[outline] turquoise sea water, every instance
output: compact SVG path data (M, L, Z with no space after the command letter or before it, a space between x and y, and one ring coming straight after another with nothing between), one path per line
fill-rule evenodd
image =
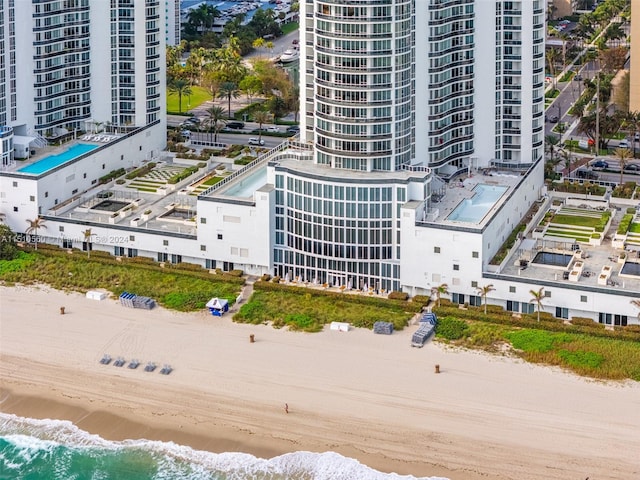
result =
M363 465L356 461L333 452L320 453L296 452L266 460L242 453L227 453L217 454L196 450L169 442L134 440L119 442L108 441L79 429L68 421L30 419L0 413L0 480L206 480L427 480L409 476L381 473ZM445 480L434 477L430 480Z

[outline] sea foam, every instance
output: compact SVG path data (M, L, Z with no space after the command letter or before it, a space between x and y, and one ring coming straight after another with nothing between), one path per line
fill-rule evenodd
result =
M69 463L82 464L78 461L70 462L70 458L86 457L94 461L82 465L93 465L92 478L109 478L108 463L119 464L129 462L153 472L143 477L155 480L209 480L213 479L228 480L436 480L447 480L440 477L416 477L409 475L388 474L377 471L357 461L334 452L317 453L301 451L286 454L269 459L262 459L246 453L228 452L219 454L197 450L170 442L142 440L109 441L80 429L70 422L59 420L38 420L0 413L0 438L8 447L0 453L0 470L23 473L37 468L42 469L47 462L58 462L50 468L55 472L61 469L60 462L64 459L63 470L69 474Z

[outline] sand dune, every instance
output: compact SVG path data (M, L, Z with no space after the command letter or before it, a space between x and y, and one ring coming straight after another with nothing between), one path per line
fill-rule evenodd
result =
M627 479L640 477L640 462L634 452L640 451L640 383L598 383L553 369L474 352L456 351L431 343L419 350L408 346L414 326L388 337L363 330L303 334L261 326L241 325L203 313L183 314L163 310L143 311L124 308L114 300L96 301L44 288L0 287L0 372L2 380L1 411L32 417L69 419L86 430L109 439L142 438L168 440L215 452L242 451L265 457L296 450L324 451L333 450L383 471L417 475L440 475L455 479ZM104 353L144 362L136 371L98 363ZM175 371L168 376L143 371L146 361L171 364ZM434 374L434 364L441 364L441 375ZM59 306L66 306L66 315L60 315ZM249 343L249 334L255 334L256 343Z

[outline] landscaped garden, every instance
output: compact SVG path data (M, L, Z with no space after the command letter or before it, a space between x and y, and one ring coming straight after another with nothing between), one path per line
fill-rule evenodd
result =
M551 211L547 213L538 228L544 228L544 237L561 237L572 238L580 242L589 243L591 239L601 239L605 228L608 223L611 216L611 212L607 210L602 211L582 208L568 207L562 207L556 214Z

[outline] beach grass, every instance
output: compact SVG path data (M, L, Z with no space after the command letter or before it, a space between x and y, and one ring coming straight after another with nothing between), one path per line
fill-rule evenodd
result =
M440 323L462 322L467 325L463 335L453 341L447 338L448 327L443 330L440 326L436 330L436 337L442 341L468 348L486 350L494 353L505 351L505 344L509 353L519 357L528 362L556 366L569 370L579 375L593 378L611 380L622 380L631 379L640 382L640 343L621 339L596 337L586 334L556 332L488 323L444 317L439 320Z
M410 302L391 301L346 294L325 295L323 291L291 287L287 289L281 288L270 290L256 289L247 303L243 305L234 317L235 322L258 324L271 322L275 328L288 327L293 330L316 332L322 330L323 326L332 322L347 322L353 326L371 329L376 321L385 321L392 322L396 330L402 330L415 312L410 309Z
M23 252L14 260L0 262L0 280L6 284L47 284L56 289L85 292L94 289L105 289L118 296L125 291L153 298L162 306L179 311L193 311L203 309L207 301L213 297L226 298L232 305L240 291L241 285L236 281L227 281L208 274L206 270L197 271L182 271L177 267L162 270L158 265L146 265L116 261L114 257L104 258L94 251L89 259L82 251L72 255L42 250L35 252Z

